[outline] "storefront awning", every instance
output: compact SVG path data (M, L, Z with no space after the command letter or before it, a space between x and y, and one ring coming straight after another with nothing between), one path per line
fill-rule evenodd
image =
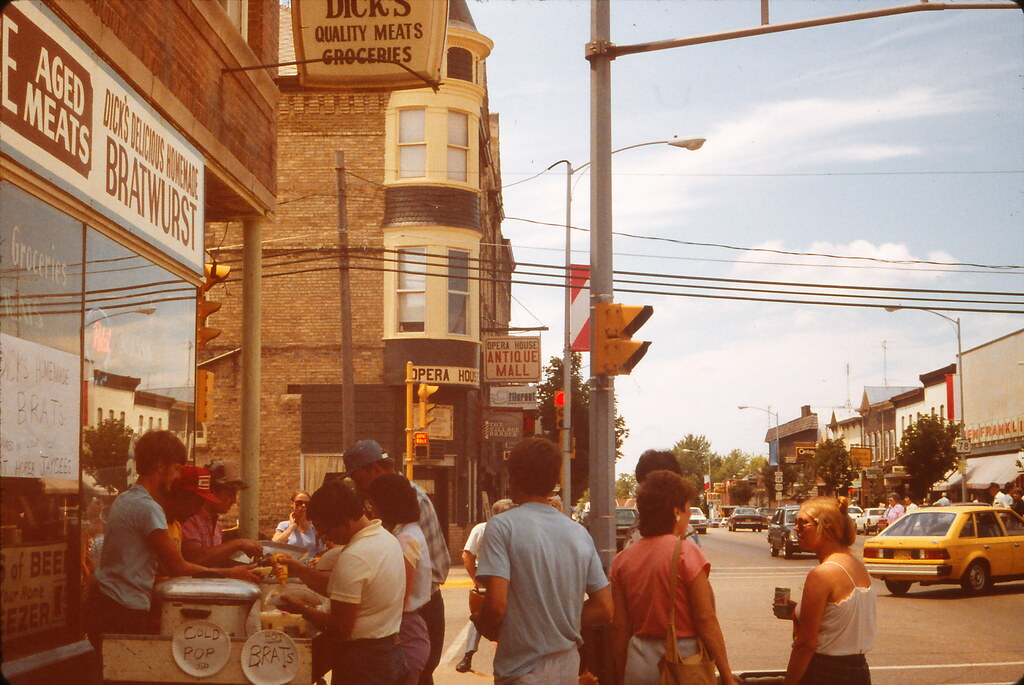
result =
M1015 462L1020 456L1020 451L1011 453L967 459L967 486L971 489L985 489L992 481L1001 485L1015 480L1019 472ZM954 471L943 480L933 486L933 490L947 490L953 488L960 487L962 475Z

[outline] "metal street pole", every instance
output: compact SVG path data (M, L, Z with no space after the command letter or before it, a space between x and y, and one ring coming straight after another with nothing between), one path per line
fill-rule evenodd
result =
M610 0L592 0L591 40L587 47L587 58L590 62L591 100L591 309L596 303L611 302L613 294L612 237L611 123L611 55L607 52L610 45ZM615 553L614 522L614 376L592 373L591 382L589 440L591 517L591 532L604 568L609 569ZM595 346L595 329L591 326L591 349Z
M926 312L938 316L952 324L956 328L957 346L957 368L959 400L960 435L962 439L966 439L965 399L964 394L964 374L962 352L961 323L959 316L955 319L937 311L925 308L913 307L893 306L884 308L891 313L903 309L911 309ZM964 463L966 459L966 455L958 455L961 468L961 493L963 502L967 502L967 478Z
M571 313L571 261L572 177L575 171L567 160L563 160L566 165L566 208L565 231L565 272L564 317L563 380L564 406L563 410L562 449L563 460L562 467L562 495L565 511L571 516L573 502L572 497L571 473L572 433L573 428L572 411L573 404L572 395L572 366Z

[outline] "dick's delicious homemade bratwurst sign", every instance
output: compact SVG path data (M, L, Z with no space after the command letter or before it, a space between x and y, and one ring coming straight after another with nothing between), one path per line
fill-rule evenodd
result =
M322 87L404 88L419 87L438 81L445 43L448 7L448 0L292 0L292 18L296 60L314 60L297 66L300 83L305 86Z
M15 2L5 5L0 18L0 149L160 250L201 274L203 269L204 187L204 160L187 141L44 6L36 2Z

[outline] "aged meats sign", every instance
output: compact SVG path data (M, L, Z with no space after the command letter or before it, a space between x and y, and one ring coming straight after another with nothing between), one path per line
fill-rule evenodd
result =
M0 20L0 149L153 245L201 274L202 270L204 210L204 163L199 154L119 77L39 2L15 2L5 5Z
M292 19L296 59L301 63L297 65L300 83L305 86L386 89L416 88L438 82L446 35L448 0L292 0Z

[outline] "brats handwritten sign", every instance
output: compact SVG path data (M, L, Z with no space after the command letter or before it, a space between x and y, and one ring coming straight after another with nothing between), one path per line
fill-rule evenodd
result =
M45 477L78 478L78 449L81 363L77 356L36 343L0 333L0 475L7 477L41 478Z
M203 269L204 184L204 162L198 152L126 83L40 3L20 2L6 5L0 18L0 149L161 250L201 274Z
M292 0L292 18L296 60L317 60L297 65L300 82L303 86L388 89L417 88L439 80L446 36L448 0Z

